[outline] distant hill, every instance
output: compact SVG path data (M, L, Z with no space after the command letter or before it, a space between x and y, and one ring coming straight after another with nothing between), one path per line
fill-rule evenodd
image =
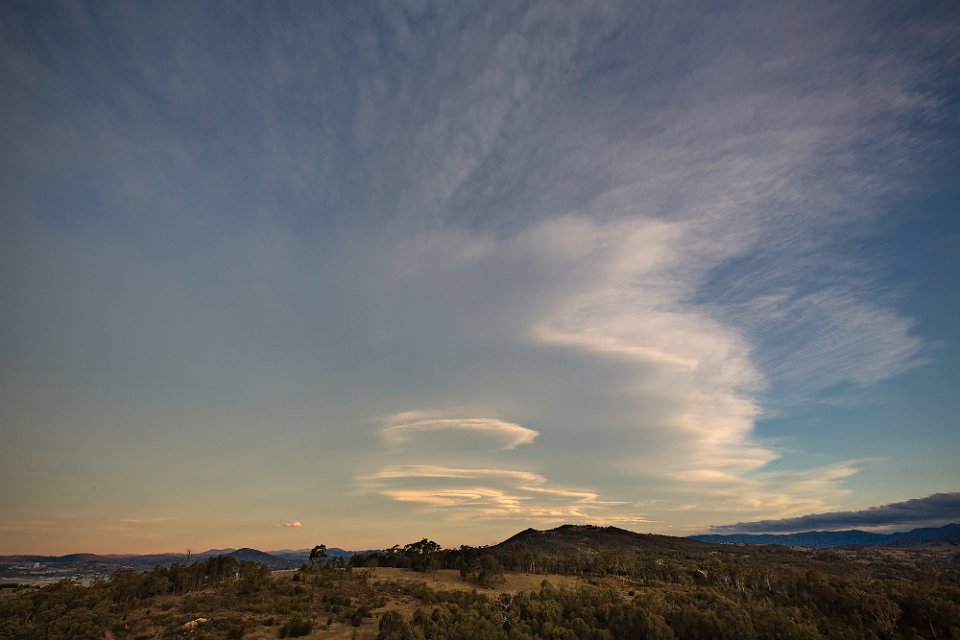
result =
M312 549L307 548L295 550L287 549L266 552L273 556L303 562L308 562L310 553ZM350 551L334 547L327 549L326 553L328 558L341 558L348 559L354 555L359 554L379 553L379 550L373 551Z
M223 555L227 555L237 550L233 548L225 548L223 549L212 549L202 552L193 554L192 558L193 557L202 559L205 558Z
M272 562L275 562L280 559L267 553L251 548L242 548L227 554L239 561L249 561L261 563L270 566Z
M709 545L693 539L651 534L642 534L614 527L603 527L591 525L563 525L554 529L541 531L529 528L490 548L499 552L522 549L533 552L559 556L573 554L579 552L617 549L628 550L640 550L657 553L671 554L679 552L700 552L709 551Z
M713 543L770 544L799 547L818 548L830 548L859 545L874 546L908 547L933 542L943 542L960 545L960 524L951 524L937 528L920 528L907 532L880 534L858 530L836 531L814 531L789 534L737 534L723 535L715 534L691 536L690 539Z
M890 539L885 543L885 546L905 547L934 542L944 542L952 544L960 544L960 524L953 523L937 528L919 528L907 532L891 534Z
M158 565L188 564L187 554L113 555L101 555L84 553L59 556L21 555L9 556L0 556L0 579L17 581L24 578L35 579L74 577L84 579L107 578L119 569L149 570ZM251 561L264 564L273 569L297 569L304 563L301 559L275 556L255 549L243 548L236 550L211 550L190 556L189 561L194 562L221 555L228 555L239 561Z

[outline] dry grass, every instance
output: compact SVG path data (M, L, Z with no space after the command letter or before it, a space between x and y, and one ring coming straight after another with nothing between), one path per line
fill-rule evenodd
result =
M522 591L538 590L544 580L557 587L575 588L581 581L578 577L561 575L538 575L519 573L505 573L506 582L492 589L483 589L462 579L457 570L438 570L425 573L416 573L405 569L391 568L373 568L355 571L359 573L366 573L372 582L392 582L411 585L422 583L435 590L449 590L476 591L493 598L502 593L516 593ZM321 620L316 620L313 631L306 638L322 640L372 640L377 635L380 616L389 611L399 611L407 620L411 617L415 609L422 605L413 597L400 594L387 600L386 605L373 611L373 617L365 620L359 628L346 623L336 622L328 627ZM256 640L276 639L277 627L261 627L249 628L243 639ZM285 576L278 579L290 579Z
M378 632L378 619L365 621L361 627L354 627L348 624L336 623L327 628L324 624L315 625L312 632L302 638L332 640L351 640L355 638L359 640L371 640L375 638ZM248 630L243 636L243 640L276 640L278 636L277 627L259 627Z
M241 604L221 597L218 589L212 588L181 595L156 596L142 606L130 610L123 615L123 636L158 640L171 637L224 637L224 632L213 630L226 620L243 620L246 628L242 638L249 640L277 639L281 626L291 615L271 606L275 603L292 597L288 594L280 597L275 592L283 593L283 588L295 583L301 595L294 596L310 603L303 613L313 621L313 631L306 638L334 640L372 640L377 636L380 619L387 611L397 611L408 621L417 608L425 606L405 588L393 590L390 585L410 587L422 584L435 591L473 591L492 599L504 593L539 590L544 580L556 587L575 588L583 581L575 576L515 573L507 572L503 583L489 590L462 579L457 570L438 570L422 573L396 568L354 569L353 577L363 583L377 586L373 591L385 597L377 602L364 602L372 591L356 592L352 606L367 605L372 615L356 627L339 615L324 611L321 604L314 599L314 588L307 578L292 584L293 572L275 572L270 578L276 588L264 590L263 611L251 610L249 600ZM184 628L184 622L205 617L208 621L193 631ZM4 599L20 595L15 589L3 589L0 596ZM604 586L623 587L612 583Z
M476 590L480 593L486 593L493 597L502 593L539 590L541 583L545 580L557 587L574 588L583 581L578 577L563 575L543 575L507 572L505 574L506 582L491 589L482 588L461 578L457 570L437 570L424 573L411 572L405 569L380 567L362 570L369 572L369 578L373 581L391 581L401 583L424 583L430 588L436 590L456 590L469 591Z
M544 580L558 587L575 588L581 581L577 577L560 575L538 575L518 573L505 573L505 583L491 589L484 589L462 579L457 570L438 570L425 573L415 573L406 569L390 568L373 568L354 571L357 576L365 574L372 583L394 583L408 585L424 584L432 590L445 590L476 591L493 599L501 593L516 593L520 591L538 590ZM377 636L380 617L388 611L398 611L407 619L411 618L415 609L422 604L414 597L400 593L390 597L389 591L386 606L372 610L372 617L365 619L359 628L337 620L328 627L322 617L314 616L314 630L306 638L330 640L371 640ZM245 640L271 640L276 638L283 616L275 616L277 623L271 626L251 625L243 636ZM241 616L252 622L252 617L241 611L222 610L210 615L220 617ZM278 573L273 576L273 580L290 581L290 573ZM160 637L159 628L155 637Z

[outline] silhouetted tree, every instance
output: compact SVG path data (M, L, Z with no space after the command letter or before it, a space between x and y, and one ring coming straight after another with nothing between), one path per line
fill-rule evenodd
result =
M434 555L439 552L441 548L439 544L425 538L417 542L407 544L403 548L403 554L410 564L410 568L416 571L426 571L433 568Z
M312 549L310 553L309 558L311 565L315 565L320 559L327 557L327 549L324 543L316 546Z

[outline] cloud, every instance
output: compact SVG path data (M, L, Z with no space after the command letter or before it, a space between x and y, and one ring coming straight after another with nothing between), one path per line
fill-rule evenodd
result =
M727 310L754 340L758 346L758 366L767 374L777 393L772 397L778 406L790 406L814 400L828 390L849 387L861 390L927 363L922 339L913 333L914 322L883 305L885 294L877 287L862 282L856 290L835 286L816 291L803 292L792 288L771 291L758 296L740 308L731 307Z
M570 262L575 275L531 329L532 338L551 347L575 350L589 357L620 361L635 372L636 386L626 385L625 391L640 397L657 395L665 411L653 428L669 430L685 448L684 465L697 464L739 471L755 470L779 456L751 440L751 432L760 410L756 397L765 382L752 361L751 346L737 328L712 318L708 311L686 301L693 291L693 281L687 273L705 261L705 255L693 256L691 232L684 224L653 223L642 220L603 223L570 216L561 221L553 220L527 232L537 240L537 256Z
M0 522L0 533L7 534L41 534L58 531L62 528L61 524L57 522L49 520L36 520L38 521L16 522Z
M710 531L717 533L782 533L823 529L832 530L854 527L876 528L906 525L943 524L950 522L960 522L960 492L950 492L933 494L924 498L911 499L903 502L886 504L858 511L841 511L811 514L797 517L713 526Z
M489 477L498 478L508 478L537 485L545 483L546 479L542 476L533 472L512 470L475 468L470 469L456 468L434 465L400 465L387 467L373 474L361 477L360 481L376 483L380 480L386 480L410 478L470 479Z
M376 493L397 502L418 505L419 512L438 515L449 521L480 520L506 520L520 522L556 523L561 522L620 523L651 523L649 519L632 512L629 506L619 502L605 501L594 491L553 486L543 475L524 470L481 468L457 468L434 465L397 465L384 468L375 473L358 478L358 483L364 491Z
M392 4L303 4L294 12L224 12L203 3L110 8L66 4L38 14L7 3L0 25L0 72L7 87L0 120L0 183L8 211L0 238L0 298L9 301L0 353L0 415L11 457L3 484L16 488L1 509L23 523L78 507L70 487L119 472L114 460L132 460L147 484L166 487L153 508L177 503L193 476L170 472L194 437L227 449L217 461L191 472L225 478L256 454L258 474L237 478L237 501L283 493L283 514L319 482L330 495L347 492L354 469L382 469L373 490L400 505L457 517L630 518L634 502L698 503L721 523L831 510L849 497L846 482L865 463L811 464L803 451L822 451L824 441L805 427L774 440L761 421L774 413L855 396L924 364L926 345L902 289L914 285L885 269L891 257L873 243L929 161L931 122L943 116L939 79L957 75L953 22L917 12L907 20L875 3L766 3L662 10L642 3L529 3L442 4L421 13ZM369 418L401 407L470 407L390 415L370 440ZM922 446L947 451L957 435L944 426ZM254 33L261 47L236 49ZM50 463L59 446L70 464ZM858 455L838 446L836 460ZM44 483L23 479L41 469Z
M134 532L140 530L146 530L155 532L162 529L157 525L162 525L178 519L171 516L157 516L153 517L138 517L134 518L128 517L106 522L98 523L98 528L104 531L113 532Z
M440 413L429 411L410 411L396 414L383 419L382 436L387 443L393 446L399 446L421 438L429 439L442 434L458 433L478 436L496 441L503 450L510 450L522 445L531 443L539 435L538 431L519 425L492 418L458 418L442 417Z
M299 520L294 522L290 522L282 524L277 526L285 528L302 528L304 525Z
M490 281L499 273L524 274L475 300L456 300L461 317L477 316L487 323L466 321L472 335L511 343L528 359L501 385L486 383L481 393L510 400L523 412L538 403L573 410L553 410L537 431L499 420L428 411L401 412L382 421L382 437L392 448L415 442L421 452L441 437L451 438L441 450L480 453L477 447L463 447L460 438L494 440L504 452L535 441L541 431L548 436L532 453L549 461L550 474L609 489L638 476L676 482L690 492L710 495L729 512L788 515L833 507L846 493L843 483L857 468L839 465L803 470L777 474L766 471L769 464L793 453L755 432L768 391L790 385L795 397L814 398L825 387L845 383L864 388L916 366L920 341L909 334L909 321L857 294L835 288L805 297L788 310L770 301L748 297L757 314L751 319L735 300L726 305L696 299L705 279L733 256L748 252L757 240L739 226L734 209L722 221L659 221L626 216L606 220L575 213L543 220L493 243L480 233L448 237L448 242L486 248L470 265L471 279ZM407 251L399 244L406 270L424 275L447 301L463 275L455 263L438 270L438 255L461 255L454 246L442 253ZM519 401L514 381L524 373L532 379L545 379L539 350L566 353L584 374L537 388ZM757 340L759 324L793 326L803 317L818 326L780 336L796 353ZM436 499L448 507L517 498L517 493L481 491L470 499L460 493ZM395 500L413 503L427 500L425 491L406 489L389 494ZM606 403L585 408L565 404L566 397L595 399L600 389ZM586 454L605 461L576 476ZM574 436L583 444L560 451L550 446ZM446 305L430 299L424 312L441 314ZM592 428L603 430L604 438L582 437ZM486 307L511 310L492 319ZM429 456L409 461L427 464L444 459ZM479 389L455 390L466 401ZM760 217L754 233L772 223ZM498 466L489 460L473 459L469 463Z
M836 501L851 493L844 485L844 481L859 472L859 463L854 460L814 467L773 471L766 468L747 473L720 472L709 469L696 469L689 471L677 471L669 475L677 492L689 496L698 502L685 505L683 510L694 511L702 518L708 518L715 514L739 513L743 514L772 515L784 518L811 511L835 508ZM668 511L672 507L660 506Z

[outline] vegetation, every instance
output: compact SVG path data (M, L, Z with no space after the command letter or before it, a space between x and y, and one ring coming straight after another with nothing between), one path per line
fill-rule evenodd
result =
M319 558L295 572L271 574L265 566L224 557L143 572L119 571L110 579L85 586L67 581L40 589L6 589L0 596L0 637L32 639L77 638L132 638L351 637L389 640L476 639L679 639L960 638L960 561L956 547L942 547L933 552L896 550L797 551L779 547L742 547L701 544L665 548L655 539L647 546L597 545L571 553L569 548L537 539L520 544L446 550L426 539L376 556L355 557L347 567ZM533 570L548 579L524 589L508 588ZM571 573L570 588L555 585L547 571ZM393 564L404 569L363 569L374 560L382 566Z
M295 612L281 628L279 634L279 638L293 638L307 635L311 632L313 625L312 621L304 618L300 612Z
M326 549L326 545L321 544L314 547L310 552L309 559L312 565L318 562L327 557Z

